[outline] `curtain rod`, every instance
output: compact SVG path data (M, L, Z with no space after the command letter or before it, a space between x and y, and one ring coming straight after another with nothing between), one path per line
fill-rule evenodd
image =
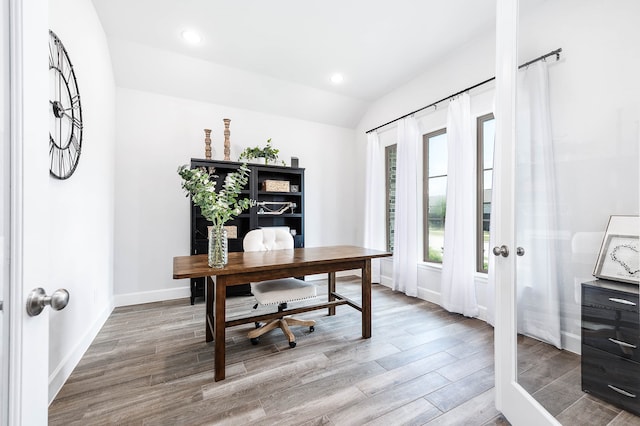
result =
M488 79L462 90L416 110L367 131L364 133L370 133L388 125L412 115L428 108L436 105L444 101L455 97L492 81L496 79L493 77ZM518 69L521 69L541 60L544 60L548 57L556 55L556 60L560 60L560 54L563 48L559 48L539 57L525 63L519 66Z

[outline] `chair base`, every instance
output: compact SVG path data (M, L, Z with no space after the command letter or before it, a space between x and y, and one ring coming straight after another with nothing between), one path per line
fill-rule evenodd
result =
M303 320L291 317L283 317L283 318L272 320L250 332L246 336L251 339L252 343L257 344L257 338L276 328L280 328L287 337L291 348L295 347L295 337L289 327L293 325L306 326L310 327L310 331L313 331L316 322L313 320Z

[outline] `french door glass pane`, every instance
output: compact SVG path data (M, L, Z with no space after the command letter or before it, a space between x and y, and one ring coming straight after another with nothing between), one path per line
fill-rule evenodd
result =
M639 152L640 86L637 82L640 74L640 52L637 45L640 35L637 19L640 14L640 2L633 0L616 0L615 5L597 0L558 0L551 2L521 0L519 28L518 57L521 64L557 48L562 48L560 61L553 55L546 60L548 87L548 105L549 129L532 106L540 101L544 85L531 85L533 65L519 72L518 105L515 184L516 246L525 250L517 259L518 382L562 423L566 420L586 424L605 424L612 420L583 417L595 408L589 403L598 399L584 396L581 386L581 361L585 361L581 316L582 307L581 292L582 283L591 281L606 226L611 215L639 215ZM606 63L594 62L594 58L606 58ZM548 130L550 143L544 139ZM515 255L516 247L509 249Z

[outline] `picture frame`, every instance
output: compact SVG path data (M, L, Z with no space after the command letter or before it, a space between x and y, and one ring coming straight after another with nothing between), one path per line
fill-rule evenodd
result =
M593 275L598 278L640 285L640 217L636 216L611 216L609 220L597 260Z

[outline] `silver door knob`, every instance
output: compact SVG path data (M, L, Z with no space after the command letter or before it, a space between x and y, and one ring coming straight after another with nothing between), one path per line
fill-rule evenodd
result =
M493 253L495 256L499 256L508 257L509 253L508 247L504 245L503 245L499 247L497 247L497 246L492 249Z
M45 290L42 288L37 288L32 290L27 299L27 313L31 316L36 316L41 313L45 306L49 305L55 310L60 310L65 308L69 301L69 292L65 289L57 289L51 296L47 296Z
M519 256L524 256L525 252L524 248L520 247L517 247L516 251L516 255Z

